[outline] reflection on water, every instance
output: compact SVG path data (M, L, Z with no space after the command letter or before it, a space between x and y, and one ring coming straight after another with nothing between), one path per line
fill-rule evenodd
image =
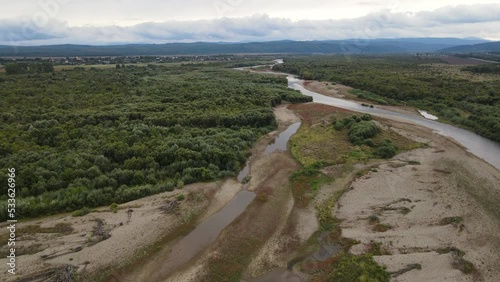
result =
M266 146L264 153L269 154L278 151L278 152L282 152L287 150L287 144L292 135L296 133L299 128L301 124L300 122L297 122L288 127L285 131L279 134L273 141L273 142Z

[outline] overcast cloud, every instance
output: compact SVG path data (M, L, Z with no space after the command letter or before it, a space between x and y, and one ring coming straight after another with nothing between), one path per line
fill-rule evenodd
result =
M298 1L290 0L286 2L253 0L224 0L206 1L194 0L174 1L161 1L157 0L141 1L123 0L97 1L55 0L28 0L8 3L9 9L0 10L0 45L96 44L192 42L201 41L214 42L261 41L289 39L294 40L317 40L359 38L363 39L378 38L421 37L479 37L500 41L500 3L440 6L453 1L404 1L394 2L382 0L369 0L354 2L340 1Z

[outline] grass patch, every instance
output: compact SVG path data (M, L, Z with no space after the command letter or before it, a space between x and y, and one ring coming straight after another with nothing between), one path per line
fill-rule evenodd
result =
M465 274L471 274L475 276L480 276L480 274L475 267L471 262L464 259L465 252L457 248L453 247L449 247L445 248L438 249L435 251L441 254L452 253L453 258L453 262L452 264L453 268L457 269L464 273Z
M391 275L392 277L396 277L401 275L405 273L415 269L417 270L421 270L422 268L421 264L417 264L419 263L415 264L409 264L404 268L395 272L392 272Z
M42 227L39 225L29 225L25 227L21 228L17 230L17 236L30 235L44 233L56 233L62 235L67 235L72 233L74 229L73 228L70 223L57 223L55 226L51 227Z
M387 224L377 223L379 224L374 225L372 229L373 231L378 232L385 232L391 229L393 227Z
M368 220L369 224L374 225L374 224L378 224L380 221L379 217L375 215L370 215L368 218Z
M290 146L291 152L295 159L304 166L311 165L319 161L330 164L335 164L365 162L372 158L388 158L402 151L416 149L426 145L412 141L400 135L392 130L383 130L377 127L369 115L353 115L350 113L335 110L331 107L329 113L323 106L319 112L312 113L310 112L317 109L309 105L295 105L291 108L299 114L305 122L294 136L290 139Z
M321 187L325 184L331 183L333 180L333 178L324 174L319 171L318 167L323 165L320 163L315 163L315 164L302 168L302 169L291 174L290 181L291 187L295 202L298 207L305 207L309 204L309 200L315 196Z
M320 271L312 281L317 282L329 281L342 282L366 281L375 282L382 282L389 281L390 275L385 268L378 265L373 259L372 255L355 255L341 254L331 260L329 264L325 268Z
M245 270L247 265L251 262L252 258L251 254L255 253L258 249L256 246L261 246L264 241L250 237L245 240L241 240L237 248L230 253L221 253L220 255L214 256L209 259L207 271L203 277L203 281L218 281L222 282L237 281L241 280L243 271Z
M448 247L444 248L441 248L436 250L437 253L442 254L450 253L451 252L459 256L464 256L465 254L465 252L455 247Z
M387 255L391 255L391 254L387 249L383 247L381 242L378 242L372 241L368 244L367 249L367 253L376 256Z
M439 221L439 225L444 226L444 225L455 224L453 225L461 223L463 220L463 218L459 216L456 216L452 217L447 217L443 218Z
M72 211L72 216L75 217L80 217L90 213L91 211L91 209L87 207L83 207L85 208L82 208L73 212Z

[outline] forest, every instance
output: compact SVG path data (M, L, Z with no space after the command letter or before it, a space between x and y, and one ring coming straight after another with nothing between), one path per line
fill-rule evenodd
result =
M296 74L305 79L326 81L343 84L360 90L364 97L374 101L395 101L391 104L409 105L428 111L436 115L442 120L470 130L500 143L500 78L480 81L462 78L444 71L434 68L432 64L446 64L437 57L414 56L406 55L377 56L338 55L340 56L314 56L286 57L283 64L274 66L275 70ZM482 67L480 66L466 67L464 71L495 73L499 70L496 65Z
M114 69L78 68L69 71L16 74L0 74L0 106L3 110L0 116L0 172L0 183L7 183L7 168L16 168L16 210L18 217L31 217L125 202L149 195L178 188L190 183L234 176L249 157L250 148L258 138L277 127L272 107L284 102L296 103L312 101L297 91L288 89L286 79L282 77L236 71L228 68L232 63L185 64L134 66L120 66ZM0 220L6 220L6 195L2 195L0 200Z

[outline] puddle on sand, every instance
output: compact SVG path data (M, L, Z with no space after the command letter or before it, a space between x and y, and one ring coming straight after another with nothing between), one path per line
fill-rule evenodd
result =
M266 146L264 153L269 154L277 151L282 152L287 150L287 144L292 135L296 133L299 128L301 124L300 122L297 122L288 127L285 131L281 133L275 138L273 142Z

